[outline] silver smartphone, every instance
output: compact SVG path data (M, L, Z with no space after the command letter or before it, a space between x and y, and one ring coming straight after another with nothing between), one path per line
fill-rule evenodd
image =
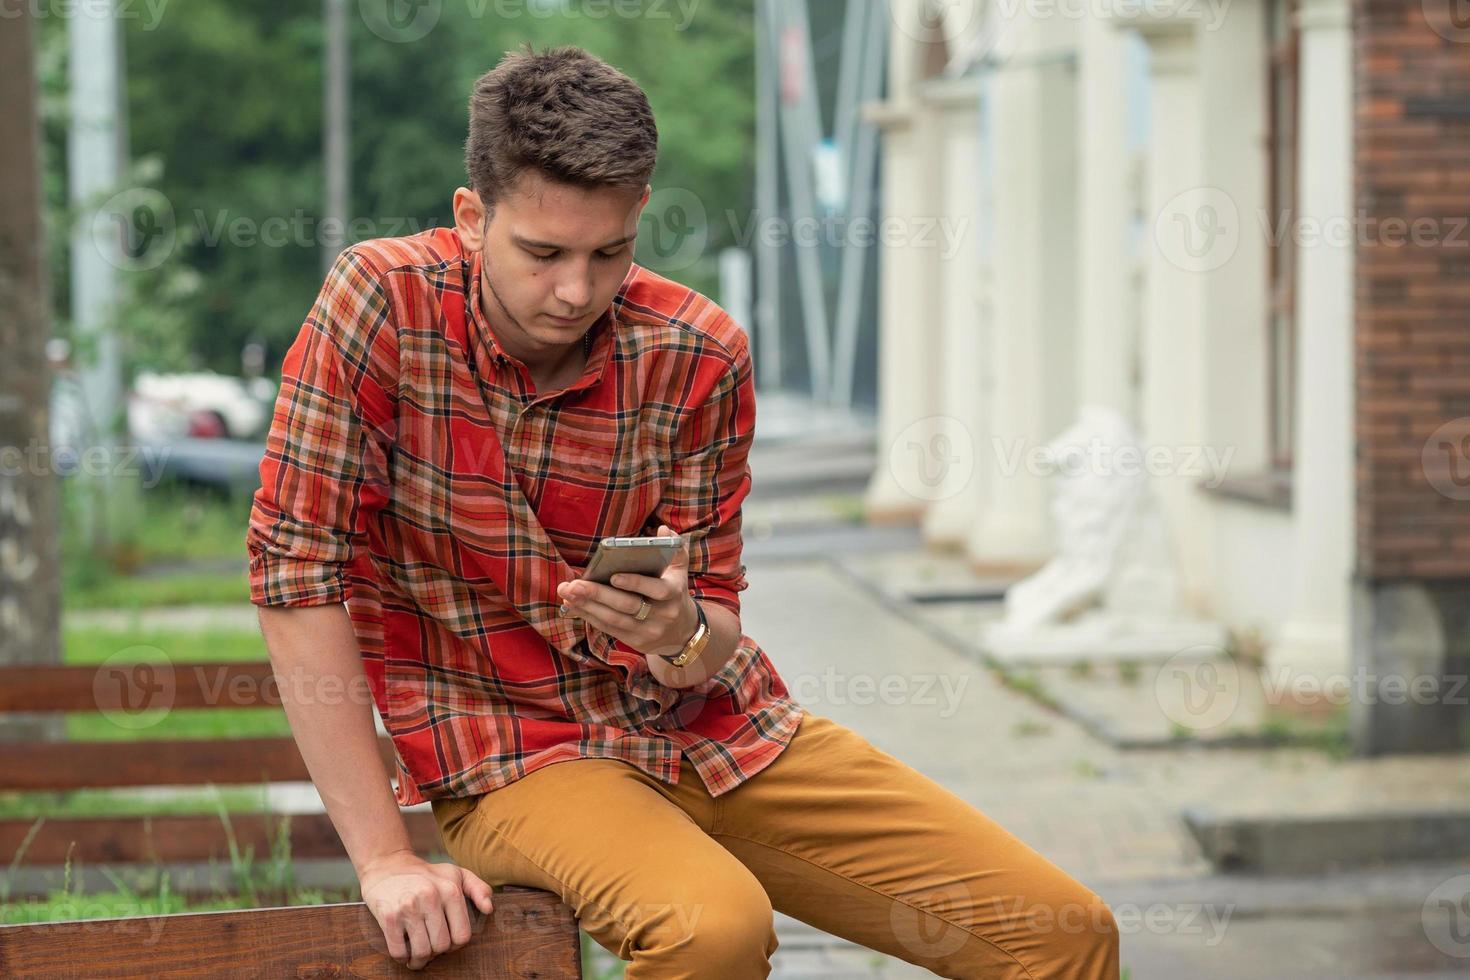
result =
M684 539L681 535L676 537L660 536L607 537L601 539L584 572L582 579L608 585L613 574L628 573L657 577L663 573L684 545ZM570 611L564 602L560 610L564 615Z

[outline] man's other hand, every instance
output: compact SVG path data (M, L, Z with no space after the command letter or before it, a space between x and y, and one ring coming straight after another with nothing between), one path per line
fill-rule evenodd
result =
M491 887L475 874L452 863L430 863L409 851L398 851L386 855L367 865L358 876L363 899L383 930L390 956L411 970L421 970L433 957L463 948L473 938L466 896L487 916L493 908Z

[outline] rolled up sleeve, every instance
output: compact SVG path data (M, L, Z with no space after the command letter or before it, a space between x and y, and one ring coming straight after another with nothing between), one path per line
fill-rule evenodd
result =
M272 606L309 606L343 602L349 597L348 568L365 533L370 515L387 501L393 411L383 382L384 362L397 354L390 326L391 305L375 273L348 249L338 257L282 366L282 378L260 468L261 484L254 494L246 538L251 603Z
M649 525L655 527L662 522L689 539L689 586L694 599L715 601L740 615L739 593L748 587L742 557L742 503L752 487L749 455L754 433L755 409L753 374L747 343L743 335L705 400L681 423L670 478Z

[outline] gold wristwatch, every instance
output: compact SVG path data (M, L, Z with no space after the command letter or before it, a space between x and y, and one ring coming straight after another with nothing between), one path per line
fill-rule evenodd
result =
M698 617L698 625L694 634L686 643L683 649L677 656L664 658L673 666L683 666L700 655L709 642L711 636L705 613L697 600L695 604Z

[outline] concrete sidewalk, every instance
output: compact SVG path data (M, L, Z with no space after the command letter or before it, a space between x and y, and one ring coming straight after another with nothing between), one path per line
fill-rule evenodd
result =
M883 602L840 553L859 554L868 566L902 568L917 550L889 532L849 526L846 547L829 557L827 543L845 537L841 526L807 522L795 530L778 517L781 501L756 501L746 519L769 533L747 538L748 591L743 595L744 630L763 646L798 699L814 713L831 716L953 790L1109 900L1119 914L1130 977L1452 976L1470 971L1470 939L1463 939L1457 897L1470 890L1470 862L1269 880L1216 873L1180 817L1187 808L1270 809L1286 802L1305 808L1389 808L1407 799L1454 804L1470 799L1470 772L1441 757L1341 760L1313 748L1209 748L1188 744L1133 752L1117 748L1091 734L1082 724L1003 684L998 675L923 621ZM928 976L924 971L850 946L783 917L776 975L784 977Z

